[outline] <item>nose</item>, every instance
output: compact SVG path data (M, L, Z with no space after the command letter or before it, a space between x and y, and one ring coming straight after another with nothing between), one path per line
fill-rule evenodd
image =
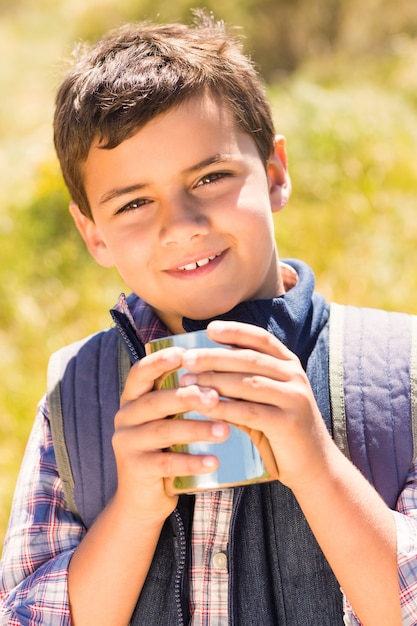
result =
M193 238L208 234L209 228L209 220L198 207L197 205L188 198L182 198L170 202L163 212L163 219L160 231L160 241L162 246L185 244L189 243Z

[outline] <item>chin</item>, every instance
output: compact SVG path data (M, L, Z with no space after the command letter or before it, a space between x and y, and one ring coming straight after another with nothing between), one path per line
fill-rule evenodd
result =
M196 311L190 312L183 316L190 319L198 321L207 320L213 319L221 316L231 311L234 307L243 302L238 300L229 303L221 307L208 307L203 310L200 308Z

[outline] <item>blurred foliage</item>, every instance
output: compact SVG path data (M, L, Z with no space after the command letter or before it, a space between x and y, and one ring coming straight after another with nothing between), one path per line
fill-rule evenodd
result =
M148 18L164 21L190 18L190 7L205 6L230 23L242 26L246 48L266 77L278 133L286 134L294 194L288 207L276 217L276 230L281 256L298 256L311 264L316 271L318 288L330 300L417 313L417 273L415 269L417 162L415 155L417 143L417 14L414 0L371 0L367 2L327 0L231 0L199 2L184 0L77 0L57 2L53 0L0 0L0 85L3 93L0 102L0 361L0 544L3 536L16 476L38 400L43 392L48 355L62 345L110 324L107 311L124 287L116 273L97 266L88 256L67 212L68 199L52 149L51 127L54 93L59 82L61 59L67 58L76 39L95 39L105 30L124 21Z

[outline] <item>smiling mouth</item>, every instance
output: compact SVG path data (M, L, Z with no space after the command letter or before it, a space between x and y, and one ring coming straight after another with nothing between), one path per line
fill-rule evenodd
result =
M221 253L214 255L183 266L178 267L178 270L185 271L191 271L208 264L220 255Z

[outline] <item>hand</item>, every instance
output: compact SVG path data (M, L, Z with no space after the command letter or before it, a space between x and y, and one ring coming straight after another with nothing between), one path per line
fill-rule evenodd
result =
M159 377L181 366L183 349L171 347L157 352L144 358L133 366L129 374L121 400L120 411L116 414L113 442L118 474L118 487L114 500L130 514L141 520L163 522L175 507L178 498L165 494L163 477L210 473L218 467L218 459L212 455L199 456L166 451L173 445L200 441L217 442L226 439L229 433L228 424L202 420L173 420L166 417L192 410L204 413L220 402L216 391L195 386L170 390L154 390L155 382Z
M194 349L184 352L182 358L183 367L194 373L183 376L182 381L183 386L196 385L215 390L219 396L226 396L229 401L221 401L203 411L204 415L212 419L223 420L241 427L250 432L257 431L251 435L254 440L263 436L267 438L272 449L278 469L280 481L292 489L306 486L327 470L328 451L334 451L334 444L327 430L318 408L306 374L296 356L271 334L256 326L234 322L212 322L207 329L209 337L216 342L232 345L234 349Z

